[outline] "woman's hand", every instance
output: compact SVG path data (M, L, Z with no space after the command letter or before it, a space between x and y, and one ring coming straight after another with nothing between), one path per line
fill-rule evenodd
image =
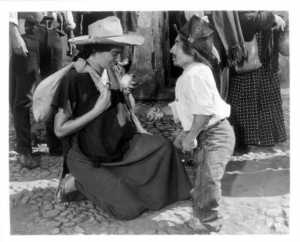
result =
M83 115L76 118L77 119L72 119L72 116L71 111L65 113L63 109L60 108L55 116L54 126L54 130L57 137L62 138L77 132L88 124L95 119L108 108L111 106L111 98L110 85L106 85L101 87L101 92L99 97L93 109Z
M274 28L275 29L281 29L283 32L286 24L284 20L279 16L275 14L273 15L275 15L275 19L276 25Z
M196 148L198 144L196 139L195 139L192 141L188 140L190 139L184 138L182 141L181 146L182 144L182 151L183 153L188 152L190 152Z
M108 82L102 89L101 93L93 109L98 113L100 114L105 111L105 110L111 106L111 98L110 85Z
M67 52L67 56L72 57L74 57L76 53L76 45L69 43L69 51Z
M132 74L126 74L121 78L120 82L123 89L125 95L129 95L132 91L132 90L136 88L136 84L137 84L135 80L134 82L134 75Z

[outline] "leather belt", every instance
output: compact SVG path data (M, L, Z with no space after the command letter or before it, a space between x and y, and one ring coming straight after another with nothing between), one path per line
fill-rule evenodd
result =
M222 119L215 123L207 127L205 130L208 130L214 127L224 121L226 118L225 118L223 119Z
M225 120L227 119L225 118L223 119L222 119L211 125L200 131L199 135L198 135L199 137L201 133L202 135L202 133L207 131L212 128L221 123ZM188 136L189 131L185 131L185 132Z
M60 24L58 22L51 20L44 20L42 21L38 24L36 25L38 26L46 28L48 30L50 30L55 29L60 27Z

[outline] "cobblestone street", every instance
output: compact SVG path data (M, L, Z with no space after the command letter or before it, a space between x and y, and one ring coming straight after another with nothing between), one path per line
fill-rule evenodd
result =
M32 144L34 148L34 154L40 163L40 167L31 170L21 167L18 160L18 154L14 151L15 143L15 133L11 114L10 118L9 141L9 154L10 222L12 235L31 235L82 234L88 235L93 234L117 234L121 235L130 234L232 234L289 234L290 182L290 120L289 95L282 95L285 123L288 140L273 147L254 147L247 153L235 153L226 167L226 173L222 180L222 186L223 194L220 212L225 219L222 229L219 233L211 233L205 229L193 230L188 222L192 216L191 200L176 203L157 211L148 211L138 218L130 221L120 221L109 216L89 201L73 202L68 207L57 204L54 199L54 194L62 167L63 158L59 156L55 157L48 155L44 124L32 122ZM155 105L166 111L168 103L160 101L156 103L137 102L137 114L145 129L153 134L162 135L173 141L181 129L174 124L171 115L165 115L161 121L154 122L148 121L144 111ZM193 166L185 166L191 180L193 180Z

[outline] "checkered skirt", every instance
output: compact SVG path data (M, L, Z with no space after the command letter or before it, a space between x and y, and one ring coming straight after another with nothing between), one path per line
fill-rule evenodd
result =
M271 60L269 64L265 64L257 70L248 74L236 75L231 76L228 98L228 101L231 105L231 114L230 121L234 128L237 144L268 146L272 146L277 142L282 142L286 140L286 132L285 130L279 81L277 72L273 70L272 62L279 60L271 53ZM259 50L261 52L262 34L260 31L257 36Z

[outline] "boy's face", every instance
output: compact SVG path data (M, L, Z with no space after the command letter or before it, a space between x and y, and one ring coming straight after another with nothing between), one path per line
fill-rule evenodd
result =
M173 64L176 66L180 67L184 69L188 66L194 62L194 61L193 57L188 55L184 53L182 48L182 44L178 36L177 35L174 46L172 47L170 51L172 55Z

